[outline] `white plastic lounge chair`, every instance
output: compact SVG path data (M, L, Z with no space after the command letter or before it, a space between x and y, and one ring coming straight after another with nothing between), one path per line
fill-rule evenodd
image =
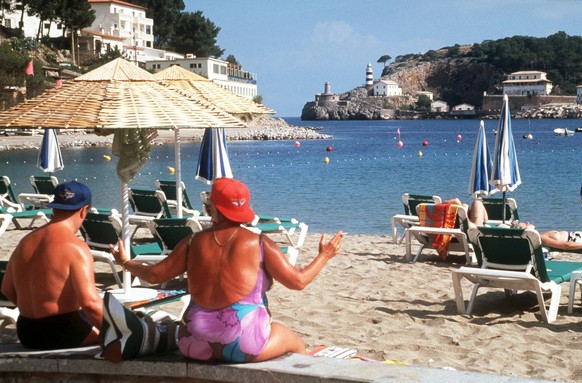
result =
M5 232L12 221L12 215L8 214L0 214L0 236Z
M11 324L15 325L19 315L19 311L13 303L0 293L0 329L5 327ZM8 261L0 261L0 284L1 286L6 269Z
M404 193L402 196L402 201L404 209L404 214L397 214L393 216L391 221L392 225L392 243L401 243L404 239L404 233L403 233L399 242L398 241L398 225L405 229L406 229L418 223L418 217L416 211L417 205L421 203L441 203L442 201L441 197L437 196L423 195Z
M168 206L175 212L177 207L176 181L162 180L156 180L155 183L157 190L161 190L165 195ZM198 216L202 213L196 209L192 206L188 195L185 186L184 182L181 182L182 190L182 211L184 215L193 216Z
M520 229L471 226L468 231L470 239L474 246L481 268L471 267L462 267L452 272L452 277L456 303L459 314L471 314L479 287L502 288L506 290L506 294L518 290L527 290L535 292L537 299L542 320L547 323L551 323L556 319L561 293L561 283L568 281L575 270L582 270L582 262L546 261L543 254L540 236L537 231L530 229ZM466 308L460 281L465 278L474 284L470 299ZM546 307L543 293L550 293L550 299L549 308Z
M52 196L42 194L22 193L17 196L11 183L10 178L6 176L2 176L2 182L0 182L0 213L12 215L12 223L19 229L30 228L37 219L42 219L48 222L52 213L52 209L39 209L38 206L43 206L52 200ZM21 220L27 220L29 224L26 227L22 225Z
M576 287L579 285L582 291L582 270L572 272L570 280L569 298L568 303L568 313L571 314L573 313L573 307L575 299Z
M453 228L449 228L420 226L419 222L405 230L406 260L416 262L420 256L424 249L436 249L433 245L435 235L450 235L453 237L448 248L448 252L464 252L467 264L472 264L473 260L470 246L467 235L467 230L470 224L467 218L467 210L462 206L458 206L457 215L457 225ZM411 239L414 238L421 244L414 258L412 256L412 246ZM436 205L434 204L424 204L427 205Z

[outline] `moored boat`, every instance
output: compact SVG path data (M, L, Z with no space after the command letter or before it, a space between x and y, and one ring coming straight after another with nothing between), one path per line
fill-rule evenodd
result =
M555 128L554 130L554 134L560 136L572 136L574 135L574 131L567 128Z

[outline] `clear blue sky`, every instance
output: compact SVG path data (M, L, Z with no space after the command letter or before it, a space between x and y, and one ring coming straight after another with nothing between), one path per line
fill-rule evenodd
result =
M344 92L364 84L367 63L373 64L374 78L380 77L382 65L376 62L384 53L394 58L399 55L422 52L458 44L468 44L518 35L544 37L562 30L569 35L582 35L582 0L360 0L185 0L186 11L202 11L205 16L221 28L218 38L218 45L225 50L224 57L232 53L246 70L257 73L259 91L265 105L276 110L279 117L299 117L304 103L313 100L315 94L323 92L324 82L329 81L334 93Z

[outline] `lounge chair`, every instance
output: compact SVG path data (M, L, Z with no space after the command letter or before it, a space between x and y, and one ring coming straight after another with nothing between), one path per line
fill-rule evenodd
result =
M52 213L52 209L39 209L38 206L42 206L52 200L52 196L28 193L24 193L17 196L11 183L10 178L6 176L2 176L2 182L0 182L0 213L5 214L9 214L13 217L12 222L18 229L30 228L37 219L42 219L48 222ZM20 220L28 220L29 226L23 226Z
M404 233L403 233L399 242L398 241L398 225L400 225L404 230L418 223L417 208L418 204L423 203L441 203L442 201L441 197L437 196L423 195L404 193L402 196L402 201L404 209L404 214L397 214L392 217L392 242L395 243L401 243L404 239Z
M167 202L168 206L175 211L177 206L176 181L162 180L156 180L155 183L157 189L163 191L165 195ZM196 209L192 206L185 187L185 183L181 182L182 190L182 211L187 215L194 216L198 216L201 214L199 210Z
M498 224L504 221L508 224L515 220L519 220L516 200L512 198L506 198L505 218L503 215L503 199L499 198L484 198L481 200L486 211L488 216L488 220L487 223Z
M482 268L470 267L462 267L452 272L452 277L457 309L460 314L471 314L479 287L504 288L507 294L517 290L527 290L534 291L537 297L540 312L543 322L550 323L556 319L561 293L561 283L569 281L574 271L582 269L582 262L546 261L544 257L539 233L531 229L523 229L471 226L468 231L470 239L473 244L477 259ZM461 281L464 277L474 284L472 293L466 308L463 297ZM550 293L550 304L547 310L544 299L544 293Z
M8 214L0 214L0 236L5 232L12 221L12 215Z
M467 230L470 224L467 218L467 211L464 206L457 205L456 223L453 228L428 226L422 226L420 221L406 229L404 234L406 245L406 260L416 262L420 256L424 249L436 249L435 237L440 235L451 236L450 242L446 251L445 258L450 251L459 252L464 252L467 264L473 263L470 245L467 236ZM416 255L412 258L412 246L411 239L414 238L420 243L420 247L417 251ZM417 212L421 210L423 205L428 208L438 205L422 203L417 206Z
M30 181L36 194L54 195L55 188L58 184L58 179L54 176L30 176Z
M11 324L15 325L20 312L13 302L9 301L7 297L0 292L0 328L3 328ZM7 267L8 261L0 261L0 287L2 284L3 278Z
M194 218L161 218L148 222L148 226L154 237L162 249L161 254L166 255L170 253L181 240L203 229L199 221Z
M113 256L109 251L109 245L117 243L117 239L121 238L122 224L119 216L114 214L99 213L94 210L88 213L80 229L82 235L90 249L95 261L108 263L110 267L117 284L121 287L123 287L122 283L115 266L115 260ZM147 254L149 260L153 261L162 259L161 254L162 249L155 243L150 244L138 245L132 245L131 252L132 259L135 259L142 254Z
M16 211L22 210L22 207L15 192L10 180L8 176L2 176L2 182L0 182L0 207L12 208Z

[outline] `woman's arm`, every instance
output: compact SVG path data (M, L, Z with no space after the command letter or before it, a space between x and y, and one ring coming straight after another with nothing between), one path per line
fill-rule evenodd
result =
M263 236L263 242L264 260L267 271L273 278L288 288L294 290L301 290L307 286L319 273L331 258L338 254L343 236L343 232L339 230L329 242L325 243L325 235L322 234L319 244L319 250L318 254L309 265L300 270L291 265L279 248L270 238Z
M186 263L190 237L187 237L181 241L167 257L158 263L151 265L145 264L138 261L130 260L125 251L121 238L117 244L118 249L116 250L114 245L110 244L110 251L116 260L116 262L133 275L152 284L158 284L169 280L180 275L186 271Z

